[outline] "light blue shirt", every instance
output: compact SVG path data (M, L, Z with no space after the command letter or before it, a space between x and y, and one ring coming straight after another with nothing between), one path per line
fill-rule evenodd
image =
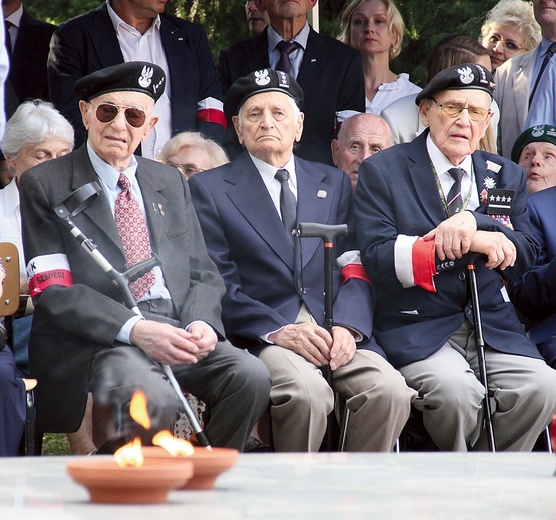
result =
M290 75L296 79L297 79L307 44L310 28L308 21L303 28L291 41L294 41L299 44L299 47L293 51L290 55L291 68ZM283 40L282 36L280 35L269 25L267 33L269 58L270 68L275 70L280 58L280 52L276 47L279 42Z
M533 126L546 124L551 125L556 125L556 107L554 97L556 93L554 86L556 81L556 55L554 55L549 62L541 78L530 107L525 125L525 129L529 128ZM536 58L533 70L532 80L530 86L530 94L536 82L541 66L549 47L553 42L543 38L539 47Z

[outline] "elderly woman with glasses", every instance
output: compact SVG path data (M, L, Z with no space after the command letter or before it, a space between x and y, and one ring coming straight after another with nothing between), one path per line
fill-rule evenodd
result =
M488 51L491 58L493 72L506 60L530 50L538 46L541 40L541 28L534 18L532 2L520 0L501 0L487 15L481 30L481 43Z
M162 162L178 169L188 179L194 174L220 166L229 162L228 156L222 147L214 141L203 137L199 132L182 132L171 139L165 144L158 154L157 159Z

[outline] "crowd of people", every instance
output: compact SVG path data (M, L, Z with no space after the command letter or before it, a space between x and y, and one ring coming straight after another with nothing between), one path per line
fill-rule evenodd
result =
M18 455L24 421L22 376L36 377L35 402L40 430L67 433L73 453L107 452L136 431L129 409L132 394L140 387L146 394L152 431L174 428L182 406L165 370L169 366L181 388L206 404L205 431L214 446L314 453L323 447L329 416L340 405L348 411L346 450L390 452L416 409L435 449L451 451L487 450L489 433L484 430L484 399L490 401L497 450L530 451L556 413L556 268L556 204L556 0L501 0L487 14L478 40L459 33L442 38L430 52L423 89L411 81L409 73L394 73L389 63L403 52L405 24L394 0L345 0L338 38L323 36L312 28L307 17L317 0L250 0L245 3L245 22L252 36L219 51L215 62L203 27L165 12L165 3L112 0L57 27L33 18L18 0L3 1L5 46L0 46L0 134L1 138L0 241L15 243L19 252L21 305L11 322L6 345L0 345L0 456ZM84 185L99 195L76 210L72 219L115 269L122 273L156 255L156 266L132 276L130 288L138 315L55 213ZM474 264L479 288L488 383L481 379L477 337L468 283L467 265ZM334 239L332 266L326 266L323 235L344 223L348 228ZM323 236L302 237L300 223L315 223Z

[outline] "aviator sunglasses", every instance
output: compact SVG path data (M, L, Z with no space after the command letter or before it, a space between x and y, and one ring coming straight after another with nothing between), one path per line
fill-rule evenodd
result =
M147 115L141 108L135 107L120 106L109 103L102 103L97 106L95 113L97 120L102 123L109 123L115 119L119 113L119 112L123 110L127 124L135 128L140 128L145 122Z

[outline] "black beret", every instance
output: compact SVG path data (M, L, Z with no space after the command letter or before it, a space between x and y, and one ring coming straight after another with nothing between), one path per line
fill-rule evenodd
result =
M455 90L476 89L486 91L492 98L493 92L493 78L490 72L485 68L478 64L466 63L447 68L436 74L420 93L416 97L417 106L421 100L430 98L435 94L444 90Z
M79 79L74 86L74 91L80 100L88 101L104 93L128 91L141 92L153 98L155 102L160 98L165 89L166 77L162 68L152 63L139 61L133 61L101 69Z
M538 125L527 129L521 133L519 137L516 140L511 151L511 160L518 164L520 155L524 147L533 142L547 142L556 145L556 128L551 125Z
M263 69L252 73L235 81L230 88L224 100L224 111L227 118L231 119L233 115L237 115L242 104L250 97L256 94L264 92L273 91L281 92L293 98L298 107L301 109L303 102L303 90L293 77L282 71L276 71L272 69Z

